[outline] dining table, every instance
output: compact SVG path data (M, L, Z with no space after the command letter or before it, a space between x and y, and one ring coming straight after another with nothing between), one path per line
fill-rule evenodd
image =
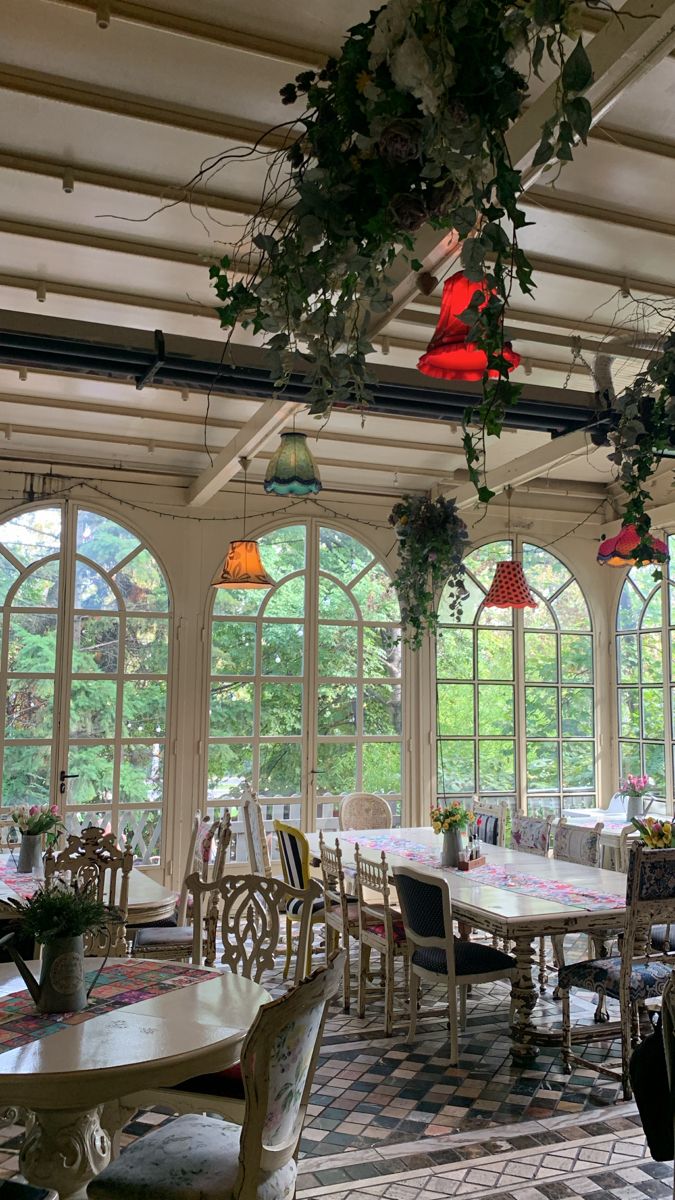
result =
M442 839L429 827L338 831L344 871L353 873L355 844L365 858L378 860L384 852L389 867L410 865L449 882L454 916L462 925L490 933L510 946L516 962L516 976L511 984L514 1012L511 1026L512 1056L518 1061L532 1060L538 1055L538 1044L560 1042L559 1032L535 1023L533 1017L540 992L535 978L536 945L541 937L579 932L601 935L609 931L621 932L626 922L626 877L618 872L590 867L516 850L481 843L480 849L486 863L468 871L440 866ZM319 860L319 833L309 835L311 852ZM330 844L334 834L323 834Z
M116 1156L119 1131L137 1108L132 1097L154 1087L168 1087L200 1073L221 1071L239 1061L242 1044L260 1006L271 998L261 985L235 974L183 964L140 959L91 959L86 960L87 980L94 984L86 1011L77 1014L39 1014L14 964L0 965L0 1109L5 1119L26 1124L26 1132L19 1154L20 1172L31 1185L56 1190L60 1200L86 1200L87 1185ZM39 963L30 963L34 973L39 972Z
M129 877L129 892L127 926L133 927L170 918L175 913L177 894L164 886L141 869L134 867ZM11 852L0 854L0 921L17 916L7 900L28 899L43 881L34 875L19 874L16 868L16 859Z

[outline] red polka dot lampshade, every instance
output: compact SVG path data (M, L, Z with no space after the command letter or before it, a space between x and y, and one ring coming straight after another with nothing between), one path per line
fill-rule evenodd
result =
M537 608L537 602L531 592L525 576L522 563L515 561L498 562L493 580L484 603L485 608L510 608L514 609Z
M647 545L651 547L654 557L650 558L642 557L638 560L633 554L642 541L634 523L623 527L615 537L605 539L600 543L597 554L597 561L602 565L621 567L636 565L644 565L667 561L669 557L667 544L660 539L650 534L644 539Z
M440 313L436 329L426 352L418 361L418 368L422 373L436 378L479 381L485 376L487 365L487 356L485 352L467 339L470 327L459 317L470 305L473 296L480 286L469 280L461 270L452 276L444 284ZM502 355L509 365L509 372L519 365L521 358L512 348L511 343L505 342ZM498 371L493 370L488 373L491 377L498 377Z

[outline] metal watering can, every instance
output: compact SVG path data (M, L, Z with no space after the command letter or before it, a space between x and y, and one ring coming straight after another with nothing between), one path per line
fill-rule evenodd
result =
M39 981L35 978L24 959L12 943L15 936L13 932L0 939L0 948L5 948L17 967L39 1011L46 1013L78 1012L86 1008L88 997L96 981L95 979L88 991L85 984L83 935L55 939L44 944L40 967Z

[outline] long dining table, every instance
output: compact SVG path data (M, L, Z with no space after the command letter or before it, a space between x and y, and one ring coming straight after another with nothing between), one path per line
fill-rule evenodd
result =
M623 930L626 918L625 898L626 876L616 872L590 867L481 843L485 864L469 871L440 867L441 840L430 827L327 832L323 834L329 845L335 835L339 840L345 871L353 870L355 844L366 858L378 858L384 852L389 867L410 865L449 880L454 918L497 937L512 945L518 973L511 987L515 1010L511 1029L513 1057L519 1060L536 1058L538 1042L559 1041L557 1032L535 1025L533 1017L539 994L535 978L536 944L540 937L577 932L600 933ZM312 853L319 858L318 833L308 836Z

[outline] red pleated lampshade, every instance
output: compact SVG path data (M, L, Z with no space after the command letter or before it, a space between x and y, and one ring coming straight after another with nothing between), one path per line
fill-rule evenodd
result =
M451 276L444 284L440 313L436 329L426 352L418 361L418 369L423 373L436 378L479 381L485 376L487 365L487 354L468 339L469 326L458 318L468 307L479 285L468 280L465 274L460 271ZM519 365L521 358L507 341L504 346L503 357L509 362L509 372ZM489 376L496 377L499 372L492 370Z
M640 544L641 539L634 523L623 527L615 537L603 539L598 548L597 559L599 564L620 567L636 565L642 566L667 561L669 557L667 544L649 533L644 540L652 549L654 558L641 557L639 560L634 556L634 552Z
M537 608L537 603L530 590L524 572L522 563L515 561L498 562L493 580L484 603L484 607L491 608L510 608L514 609Z

